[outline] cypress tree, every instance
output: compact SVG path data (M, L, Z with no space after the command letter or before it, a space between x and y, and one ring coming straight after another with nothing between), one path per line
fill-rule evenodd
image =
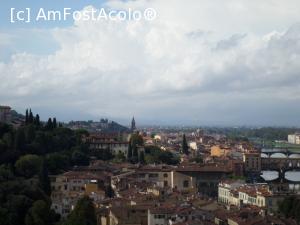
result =
M145 158L144 151L141 151L139 157L139 163L144 164L145 164Z
M128 145L127 159L130 160L132 157L132 149L131 140Z
M106 197L111 198L113 198L115 195L114 191L111 186L110 184L108 185L107 185L105 189L105 193Z
M55 116L53 119L53 128L57 128L57 122Z
M134 145L133 148L133 154L132 161L133 163L137 163L139 159L138 156L138 149L136 145Z
M138 149L136 145L133 147L133 156L134 158L138 158Z
M31 108L29 112L28 123L31 124L34 122L33 114L31 110Z
M25 118L25 123L27 126L29 118L28 109L26 109Z
M40 186L49 197L51 193L51 184L48 172L47 164L46 163L44 158L41 165L41 170L40 168L38 179L39 177L39 182Z
M51 130L53 127L52 119L50 118L49 117L47 124L46 125L46 129L47 129Z
M39 114L36 114L35 120L35 124L36 126L40 126L40 119Z
M189 153L189 149L186 138L185 134L183 135L182 148L182 153L188 155Z

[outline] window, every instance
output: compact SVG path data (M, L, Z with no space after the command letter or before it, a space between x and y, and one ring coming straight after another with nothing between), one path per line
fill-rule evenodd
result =
M163 175L165 178L169 176L168 175L167 173L163 173L165 174Z
M150 179L151 178L155 178L158 177L158 174L149 174Z
M168 185L168 181L164 181L164 187L167 187Z
M158 214L154 215L154 218L157 219L161 219L165 218L165 215L161 215Z
M189 187L189 181L188 180L184 180L183 183L183 187L185 188Z

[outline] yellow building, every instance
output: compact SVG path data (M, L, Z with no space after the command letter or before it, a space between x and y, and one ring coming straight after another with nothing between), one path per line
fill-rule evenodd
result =
M230 153L230 149L229 147L225 147L217 145L213 146L211 148L211 156L214 157L221 157L226 156Z

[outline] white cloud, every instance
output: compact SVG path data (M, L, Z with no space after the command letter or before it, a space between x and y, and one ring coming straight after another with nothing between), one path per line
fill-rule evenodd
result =
M294 107L295 102L299 101L300 72L300 25L295 23L300 20L300 15L296 12L300 5L297 1L283 1L267 0L263 2L234 0L228 1L200 1L196 0L152 1L141 0L124 2L116 1L108 1L106 7L118 9L137 8L141 9L152 7L157 10L158 18L153 21L129 21L125 22L107 21L76 21L72 27L48 30L58 44L60 48L52 54L41 56L28 53L19 53L12 56L9 62L0 64L0 79L6 81L0 83L0 100L21 107L32 105L38 107L55 106L67 111L71 109L75 112L84 112L93 116L110 115L116 117L127 117L134 113L145 118L155 118L156 114L162 119L179 120L185 118L186 121L194 122L213 121L212 114L217 121L243 123L262 122L279 124L278 117L271 110L285 106L299 113L300 109ZM257 107L257 116L252 113L253 118L249 120L242 115L248 115L247 110ZM296 113L292 113L289 121L291 125ZM66 115L65 119L69 117L74 118L74 115ZM270 107L270 113L265 106ZM281 101L271 102L275 99Z

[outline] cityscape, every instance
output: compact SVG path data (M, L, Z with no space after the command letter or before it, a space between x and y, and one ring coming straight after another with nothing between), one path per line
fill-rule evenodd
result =
M130 225L221 224L299 224L300 168L300 128L264 128L162 127L140 127L134 116L127 126L107 119L96 121L72 121L68 123L58 122L55 117L42 122L38 115L27 109L24 115L16 112L8 106L0 106L1 167L0 168L2 209L1 224L11 224L25 219L25 224L88 224L111 225L126 224ZM15 210L22 211L32 204L26 214L13 215ZM12 204L16 209L7 208ZM19 220L9 221L13 218Z
M41 1L0 0L0 225L300 225L300 10L300 0L83 0L61 0Z

